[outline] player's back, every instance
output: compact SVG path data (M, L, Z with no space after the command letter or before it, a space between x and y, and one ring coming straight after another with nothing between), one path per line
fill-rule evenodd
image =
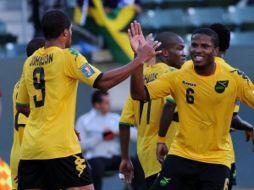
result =
M97 75L95 74L96 70L93 70L87 62L85 58L73 49L63 49L56 47L52 47L48 48L42 48L38 50L30 57L25 62L21 81L24 81L30 106L30 114L26 130L22 147L22 154L21 159L49 159L63 157L79 153L81 152L78 141L74 131L74 122L78 79L90 85L93 83ZM80 77L83 73L86 77Z

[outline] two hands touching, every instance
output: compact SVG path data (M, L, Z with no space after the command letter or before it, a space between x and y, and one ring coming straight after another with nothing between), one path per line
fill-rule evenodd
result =
M131 47L135 55L135 59L142 60L142 63L147 62L158 54L160 54L162 50L157 50L158 48L161 44L161 42L155 41L151 33L145 38L142 31L141 24L136 21L135 21L130 24L130 28L128 30L128 34ZM125 182L129 184L131 183L133 178L134 178L134 168L130 158L128 157L126 158L122 158L119 169L120 175L119 173L119 178Z
M157 50L161 44L161 42L155 41L152 35L153 34L150 34L145 38L142 31L141 24L136 21L135 21L130 24L130 28L128 30L128 34L131 47L133 51L136 56L136 59L139 59L144 61L145 62L149 61L151 59L156 56L156 55L161 53L161 50Z

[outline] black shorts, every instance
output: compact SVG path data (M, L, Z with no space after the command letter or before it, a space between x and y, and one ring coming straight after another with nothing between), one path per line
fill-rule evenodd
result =
M162 170L151 189L149 190L164 190L168 189L179 190L223 190L227 188L229 181L229 172L230 172L229 168L223 165L217 164L212 164L195 161L172 155L168 155L162 166Z
M229 182L229 186L228 190L231 190L232 188L232 186L236 185L236 177L237 173L235 163L234 163L232 164L231 165L230 175Z
M87 185L92 184L91 171L87 163L81 154L78 154L67 157L45 160L21 160L19 165L18 172L18 190L29 189L47 189L51 190L62 189L73 187L78 187Z
M146 184L147 188L148 189L152 188L151 187L154 183L158 175L158 174L159 173L155 174L146 178L145 179Z

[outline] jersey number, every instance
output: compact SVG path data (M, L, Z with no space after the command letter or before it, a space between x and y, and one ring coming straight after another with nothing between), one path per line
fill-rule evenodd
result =
M152 101L151 100L147 102L148 106L147 107L147 118L146 116L147 120L146 123L149 124L150 124L150 119L151 109ZM140 101L140 114L139 123L141 123L142 116L143 112L143 108L145 103Z
M38 67L37 69L36 67L33 73L33 83L34 87L36 90L40 90L42 95L42 99L40 100L38 100L38 97L36 95L34 96L33 97L35 105L35 107L39 107L44 106L45 97L46 93L45 89L44 70L42 67Z
M190 104L193 104L194 102L194 98L193 93L194 95L194 90L191 88L187 88L186 91L186 102Z

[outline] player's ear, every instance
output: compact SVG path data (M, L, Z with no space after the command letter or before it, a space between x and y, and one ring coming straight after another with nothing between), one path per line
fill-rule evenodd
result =
M169 54L167 50L166 49L162 49L162 54L161 52L162 56L167 57L169 56Z
M66 37L67 37L69 32L68 33L68 29L65 29L63 33L63 36Z

